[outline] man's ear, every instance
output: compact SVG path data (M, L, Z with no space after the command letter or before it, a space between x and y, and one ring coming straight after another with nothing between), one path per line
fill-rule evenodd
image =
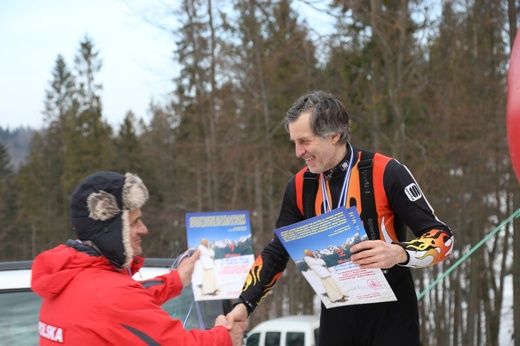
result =
M342 134L338 133L336 134L331 137L333 144L336 144L339 140L341 136L341 135Z

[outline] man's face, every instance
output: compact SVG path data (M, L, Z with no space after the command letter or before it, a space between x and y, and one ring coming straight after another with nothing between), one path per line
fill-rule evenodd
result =
M141 209L134 209L129 212L130 230L130 238L131 246L133 250L134 254L138 256L142 254L141 240L141 236L147 234L148 232L147 228L143 222L141 218Z
M322 138L314 134L310 126L310 119L311 111L300 114L298 119L290 123L288 127L291 141L295 143L295 153L297 157L304 159L309 168L312 173L321 173L334 167L342 157L337 160L337 149L338 151L337 141L339 135Z

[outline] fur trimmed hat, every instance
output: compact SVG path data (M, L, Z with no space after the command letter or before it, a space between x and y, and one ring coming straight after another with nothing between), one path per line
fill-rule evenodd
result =
M101 171L93 174L84 179L73 192L70 206L72 224L78 238L82 241L89 241L114 265L119 268L128 268L132 262L133 254L130 238L129 211L140 208L144 205L149 196L148 190L140 178L136 175L129 173L125 175L113 172Z

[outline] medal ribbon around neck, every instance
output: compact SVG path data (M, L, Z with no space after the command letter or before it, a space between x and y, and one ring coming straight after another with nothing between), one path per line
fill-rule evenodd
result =
M353 151L352 147L349 142L348 147L350 151L350 155L349 162L344 179L341 192L338 203L338 207L346 206L346 200L351 173L353 165ZM321 188L323 204L323 208L325 213L331 211L332 207L331 196L329 198L329 194L327 190L324 174L320 172Z

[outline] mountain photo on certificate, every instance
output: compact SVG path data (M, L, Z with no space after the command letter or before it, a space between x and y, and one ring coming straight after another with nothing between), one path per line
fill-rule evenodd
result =
M186 218L188 247L191 251L200 250L201 255L195 266L192 276L192 287L194 295L194 299L198 301L207 300L235 299L239 296L246 277L254 261L254 257L251 240L251 232L248 211L227 211L222 212L187 213Z
M359 215L355 207L347 208L342 207L316 217L305 220L295 224L277 229L275 233L282 243L297 266L323 303L327 309L339 306L372 303L397 300L381 269L362 269L350 260L351 255L350 248L355 244L368 239Z

